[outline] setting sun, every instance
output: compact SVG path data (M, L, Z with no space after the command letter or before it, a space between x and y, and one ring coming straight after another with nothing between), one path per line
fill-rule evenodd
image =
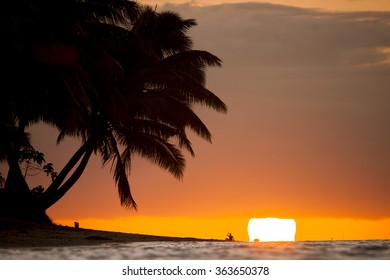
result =
M258 241L262 242L275 241L295 241L296 225L295 221L292 219L265 218L250 218L248 225L248 233L250 242Z

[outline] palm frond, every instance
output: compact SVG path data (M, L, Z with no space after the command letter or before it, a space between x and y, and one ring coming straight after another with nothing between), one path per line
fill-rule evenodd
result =
M155 69L153 69L142 74L152 79L148 84L151 92L153 90L164 92L164 94L181 102L189 104L196 103L209 107L221 113L226 113L228 109L226 104L216 95L198 82L193 80L191 76L186 73L179 73L174 69L165 69L165 75Z
M186 34L191 27L196 26L197 22L193 19L182 19L177 13L170 11L160 13L156 13L150 6L145 6L138 19L135 23L132 30L139 36L148 42L153 46L155 51L159 54L160 58L179 52L190 50L193 44L192 39Z
M222 65L222 61L216 56L206 51L190 50L174 54L166 58L162 61L163 67L167 67L169 69L174 69L180 75L185 75L188 80L188 78L199 83L204 86L206 81L205 73L206 67L219 67Z
M148 92L144 92L142 96L129 100L131 110L136 113L138 118L144 118L160 122L176 128L182 130L189 128L196 134L205 140L211 143L211 134L207 127L191 108L189 104L180 101L167 95L164 91L158 91L149 90Z
M122 158L118 147L115 139L112 134L106 138L107 150L106 149L107 154L102 158L107 161L112 158L112 164L111 168L113 172L114 179L116 183L119 196L120 200L122 206L137 210L137 205L132 195L130 185L128 180L127 171L129 168L129 160L132 158Z
M127 156L122 158L128 158L129 155L137 154L144 158L148 159L154 164L171 173L174 177L179 178L183 178L183 173L185 166L185 159L180 150L166 140L152 135L148 134L137 133L136 135L132 135L131 139L127 139L127 144L123 154Z
M148 159L162 168L167 170L177 178L181 178L182 176L185 165L185 161L183 156L179 149L169 142L172 137L178 136L182 137L176 129L163 124L145 120L137 120L130 126L116 128L116 136L122 147L123 145L122 161L127 168L131 165L126 161L130 161L135 153L140 155L140 156ZM141 125L144 129L139 129Z
M114 128L117 135L122 145L126 145L126 137L130 137L130 133L136 134L140 133L151 136L160 138L167 141L173 140L177 140L178 147L187 150L193 157L195 154L193 150L191 142L188 138L183 127L179 128L171 126L168 124L156 121L157 120L141 119L133 119L122 127Z

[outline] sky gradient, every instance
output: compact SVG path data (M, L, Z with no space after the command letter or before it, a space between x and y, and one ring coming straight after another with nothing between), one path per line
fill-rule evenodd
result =
M47 212L57 223L73 225L73 221L79 221L81 227L150 234L214 238L223 239L229 231L239 240L247 240L246 226L251 217L295 218L297 225L297 240L340 239L375 239L390 238L390 125L390 1L284 1L280 0L267 3L240 3L196 2L181 4L164 4L154 1L140 3L158 4L158 10L174 10L185 18L195 18L199 24L190 33L195 43L195 48L209 51L223 59L222 68L208 70L207 86L227 104L229 112L225 115L202 108L196 110L214 135L211 144L192 136L196 158L187 157L187 165L183 180L178 180L145 160L136 159L130 178L134 196L139 206L138 212L132 212L120 207L119 200L109 167L102 168L98 158L93 158L85 174L74 188L58 203ZM75 141L67 141L56 148L54 133L46 126L32 127L35 148L45 153L47 160L61 167L76 149Z

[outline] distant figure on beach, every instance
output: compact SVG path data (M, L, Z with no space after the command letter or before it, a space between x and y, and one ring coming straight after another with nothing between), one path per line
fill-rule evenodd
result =
M230 233L228 233L227 236L228 237L224 240L230 241L234 241L234 238L232 234Z

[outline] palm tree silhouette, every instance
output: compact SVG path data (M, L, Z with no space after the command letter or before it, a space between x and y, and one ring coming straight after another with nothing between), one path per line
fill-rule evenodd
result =
M2 207L3 212L18 212L42 217L45 211L59 200L79 180L93 152L99 154L104 164L111 164L121 203L125 207L136 209L137 205L132 195L128 177L131 166L131 158L135 153L150 160L180 179L186 166L182 149L194 154L186 129L190 130L207 141L211 141L211 134L205 125L193 111L192 106L197 103L208 107L219 112L227 112L227 107L220 99L205 87L205 68L211 66L221 66L221 60L207 51L192 50L192 39L185 33L197 23L192 19L186 20L172 12L157 12L149 7L123 0L108 1L100 0L82 2L73 0L51 1L21 1L8 7L11 12L3 26L9 37L4 49L10 54L6 65L11 69L4 83L14 86L6 95L1 123L4 129L12 127L19 132L19 139L25 138L25 128L43 120L59 129L58 142L67 137L78 137L82 144L37 200L21 200L22 191L28 196L29 187L21 174L18 162L23 145L29 145L27 141L17 145L15 139L0 142L0 159L7 161L9 169L4 189L13 194Z

